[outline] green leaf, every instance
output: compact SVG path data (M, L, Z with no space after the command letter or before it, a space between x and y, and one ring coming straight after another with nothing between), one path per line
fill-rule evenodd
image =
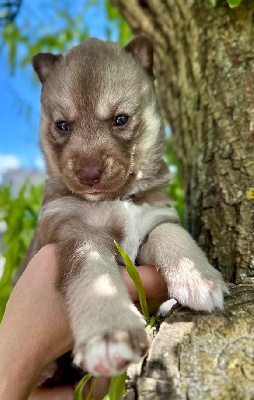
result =
M118 17L120 18L119 29L119 34L118 39L119 43L123 46L131 39L132 35L129 27L126 23L122 17Z
M118 10L115 8L109 0L107 0L105 6L106 4L106 8L107 16L109 20L113 20L119 18Z
M122 396L124 395L126 391L125 387L125 383L127 375L127 373L125 372L121 374L122 375L112 377L111 379L109 391L109 399L112 400L117 400Z
M6 230L0 243L1 249L0 249L5 259L3 274L0 280L0 321L1 319L12 288L11 280L14 273L19 266L22 260L35 228L37 224L38 214L40 206L43 188L42 186L33 186L25 182L17 195L13 195L13 190L9 185L1 186L0 189L0 220L6 223Z
M242 2L242 0L226 0L226 1L230 8L234 8L239 6ZM220 0L209 0L209 1L214 7L217 6Z
M211 4L215 7L217 5L218 1L219 0L209 0Z
M105 4L105 7L108 19L111 23L112 29L111 27L106 29L106 34L109 40L110 40L113 29L118 32L118 40L121 45L125 45L132 37L132 34L129 26L119 13L117 9L112 5L111 1L107 0L104 4Z
M83 400L83 391L84 387L87 383L92 377L89 373L82 378L76 387L74 395L74 400Z
M184 193L180 175L179 172L179 163L174 150L172 142L172 138L171 136L167 138L166 147L166 151L164 157L163 157L166 163L170 166L175 166L176 170L176 171L173 175L172 173L172 178L167 189L168 192L170 196L174 201L175 203L175 207L177 210L178 214L179 214L182 225L184 224Z
M126 252L120 247L118 243L117 243L115 239L114 242L116 246L118 251L122 257L124 259L127 271L134 283L138 292L140 305L141 307L142 312L148 324L149 320L149 314L148 309L145 292L137 269Z
M153 316L152 316L149 322L149 323L146 328L149 329L151 329L154 325L156 321L156 318Z
M239 6L241 4L242 0L227 0L227 2L230 8L234 8Z
M92 400L91 398L93 390L94 387L98 379L98 377L94 378L93 376L93 380L90 386L90 388L85 400Z

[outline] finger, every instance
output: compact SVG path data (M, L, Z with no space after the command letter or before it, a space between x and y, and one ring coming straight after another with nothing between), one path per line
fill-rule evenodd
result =
M55 252L55 246L50 245L40 250L29 264L23 275L17 283L13 291L3 320L0 326L0 375L2 381L10 382L11 388L11 394L9 398L27 398L30 391L39 378L41 371L52 361L72 348L72 338L70 330L68 317L63 299L59 291L56 290L55 283L58 273L57 258ZM13 379L20 385L12 385ZM13 359L18 360L13 364Z
M169 299L169 297L167 293L152 299L148 299L147 301L148 309L150 314L155 315L161 305Z
M74 388L71 386L66 386L60 387L61 386L54 388L39 388L35 389L29 397L28 400L73 400L74 396Z
M37 388L33 391L28 400L73 400L74 396L74 388L71 386L61 386L53 388ZM110 383L110 378L100 377L95 383L91 394L91 398L95 400L101 400L105 397L108 392ZM88 394L93 383L93 379L92 378L84 388L83 394L85 399Z
M168 294L167 285L162 275L158 272L154 266L144 265L146 266L138 266L138 270L146 295L147 299L152 299L158 297L168 299ZM121 272L123 280L127 287L131 297L134 302L138 301L138 294L134 283L127 272L126 268L121 268Z

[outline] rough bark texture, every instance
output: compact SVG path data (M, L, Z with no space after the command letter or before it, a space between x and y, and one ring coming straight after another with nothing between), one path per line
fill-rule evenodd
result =
M178 307L173 310L161 325L158 333L153 341L147 358L142 365L137 366L130 373L125 400L211 400L249 400L254 399L254 325L253 321L254 313L254 286L245 284L231 288L231 295L226 300L226 312L217 314L194 313L185 308Z
M247 282L254 274L254 242L253 238L254 226L254 64L253 60L254 26L254 0L244 0L242 6L232 10L224 3L214 9L208 0L112 0L135 33L144 33L153 40L155 51L155 71L158 81L158 88L164 111L173 131L173 140L180 162L185 191L186 209L186 225L191 234L206 251L212 264L222 272L228 282L241 281Z
M254 273L254 58L253 48L254 38L254 0L243 0L241 7L231 10L223 1L215 8L206 0L112 0L135 33L143 33L153 40L155 52L155 71L158 81L158 89L163 109L172 129L175 148L178 154L185 191L186 211L186 227L207 253L212 264L220 270L228 282L246 282L238 286L232 285L231 296L226 300L225 313L208 315L199 314L177 307L160 326L144 364L129 372L127 400L173 399L204 400L249 400L254 399L254 322L254 288L252 284Z

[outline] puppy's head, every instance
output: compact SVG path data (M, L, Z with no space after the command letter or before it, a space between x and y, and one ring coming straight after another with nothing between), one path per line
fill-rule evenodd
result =
M41 97L42 109L40 134L42 149L44 153L49 173L55 175L74 193L88 200L103 200L116 197L123 194L141 179L145 179L147 170L151 170L155 151L162 153L162 137L161 120L157 112L152 69L153 52L151 43L146 37L138 37L123 48L116 43L102 41L95 39L89 39L79 45L74 47L65 56L46 53L40 53L33 58L33 66L42 84L42 93Z

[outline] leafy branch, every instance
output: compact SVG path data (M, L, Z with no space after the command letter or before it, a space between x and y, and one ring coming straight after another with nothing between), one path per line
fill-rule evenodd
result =
M13 73L18 66L25 67L30 63L32 57L39 52L43 52L64 53L73 46L83 41L90 35L89 26L86 26L84 15L85 16L91 7L97 5L99 8L99 1L95 0L92 2L89 0L85 0L81 8L75 14L71 8L72 5L56 8L53 3L50 7L50 11L54 16L54 20L48 20L46 25L44 20L41 21L23 18L6 24L1 31L0 46L0 50L6 49L7 59ZM109 0L103 0L104 13L108 16L103 27L105 36L109 39L116 37L120 44L125 44L132 36L131 31L127 24L114 7Z

